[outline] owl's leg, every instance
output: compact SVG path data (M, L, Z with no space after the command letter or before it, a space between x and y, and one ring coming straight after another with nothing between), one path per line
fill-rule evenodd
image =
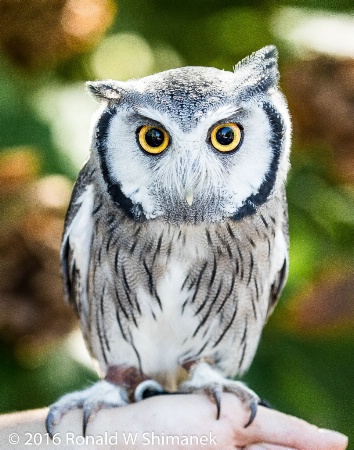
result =
M152 396L161 394L165 392L159 383L149 378L133 367L126 368L119 366L113 366L108 371L105 379L117 385L125 387L128 397L129 402L136 402Z
M62 417L71 410L83 408L83 435L85 436L88 423L98 411L102 409L123 406L131 402L135 401L134 395L136 387L142 383L146 378L139 370L133 367L121 366L111 366L108 370L105 379L97 382L92 386L86 389L67 394L62 397L51 406L46 421L46 428L50 436L53 436L54 427L59 424ZM160 386L156 383L155 390Z
M257 394L250 389L243 382L228 379L223 376L211 363L204 359L202 360L185 363L183 366L189 373L189 379L180 385L180 391L188 393L197 392L203 392L207 394L216 405L217 409L217 420L220 416L221 402L221 396L222 392L227 392L232 393L238 397L241 401L250 411L250 417L248 421L245 425L246 429L253 421L257 412L257 407L260 403L260 399Z

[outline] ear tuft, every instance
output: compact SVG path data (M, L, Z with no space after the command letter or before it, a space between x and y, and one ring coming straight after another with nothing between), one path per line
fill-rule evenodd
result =
M123 90L119 83L113 80L106 80L104 81L86 82L86 87L89 92L97 99L101 101L119 101L122 95Z
M253 85L259 91L266 91L277 85L279 79L278 62L278 53L277 48L273 45L269 45L253 53L239 62L234 69L234 73L241 76L246 84Z

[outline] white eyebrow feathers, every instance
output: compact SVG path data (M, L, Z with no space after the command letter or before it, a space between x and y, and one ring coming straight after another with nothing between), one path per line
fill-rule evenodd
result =
M209 111L206 115L200 117L200 119L195 128L188 133L188 134L197 132L198 134L208 129L215 123L232 116L243 109L234 105L225 105L213 111ZM173 134L183 132L182 128L179 125L175 120L173 120L169 114L152 108L140 107L136 109L137 113L150 119L156 121L160 123L169 131Z

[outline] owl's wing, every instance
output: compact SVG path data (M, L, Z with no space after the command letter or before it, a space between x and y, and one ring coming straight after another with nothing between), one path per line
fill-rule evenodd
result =
M281 294L286 282L288 274L289 266L289 241L288 218L287 201L286 203L285 190L283 196L283 203L284 207L283 212L283 218L281 226L278 230L278 236L275 237L282 243L278 246L279 250L276 256L276 269L273 283L271 285L269 297L268 310L267 316L269 316L273 311Z
M288 259L287 257L283 259L283 264L281 268L277 273L274 281L271 286L269 299L267 316L269 316L273 311L284 287L286 282L288 271Z
M61 262L65 293L67 301L75 306L76 310L79 315L87 310L87 281L90 259L92 239L93 222L92 215L94 200L94 186L92 181L93 171L87 163L80 172L74 187L65 221L61 249Z

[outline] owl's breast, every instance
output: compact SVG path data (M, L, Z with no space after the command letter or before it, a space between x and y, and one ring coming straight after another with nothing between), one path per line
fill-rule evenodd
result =
M252 231L247 235L239 228L226 224L221 226L187 229L183 230L178 239L174 238L171 246L161 246L157 256L153 251L152 289L140 286L137 292L137 297L142 313L139 319L139 325L133 332L134 341L142 357L143 370L155 376L159 372L173 373L185 361L205 357L214 358L228 375L243 371L250 364L264 324L267 312L270 284L270 273L269 242L268 237L260 240L258 235L257 246ZM171 248L166 254L164 248ZM244 346L247 338L248 346Z
M124 224L109 235L103 233L94 240L94 260L101 263L92 267L90 284L94 297L102 299L92 304L92 329L99 328L98 336L104 334L93 353L98 353L106 347L106 364L138 364L146 375L162 380L176 376L183 362L204 357L212 358L227 377L243 372L249 365L254 355L267 314L270 288L273 282L272 267L274 256L274 228L259 220L251 224L227 222L209 226L187 227L168 227L164 224L156 222L129 228Z
M145 373L158 378L165 375L169 376L176 373L180 364L188 353L197 353L201 345L201 339L192 335L198 325L199 319L191 308L186 308L185 304L191 295L182 288L188 272L187 268L178 259L171 259L156 284L156 292L161 302L157 302L155 296L143 288L138 289L137 298L142 312L139 321L139 325L131 332L135 344L138 349L142 359L142 366Z

